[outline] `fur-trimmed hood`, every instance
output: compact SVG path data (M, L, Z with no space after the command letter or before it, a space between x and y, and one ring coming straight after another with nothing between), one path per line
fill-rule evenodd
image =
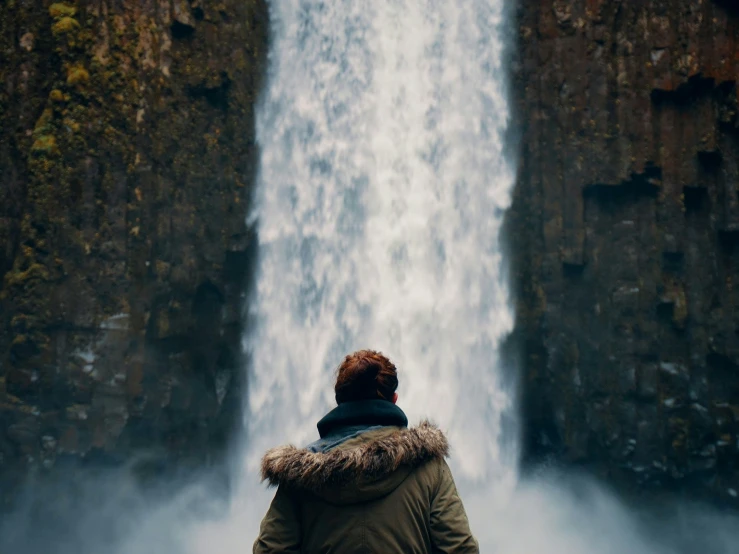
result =
M263 479L273 486L281 485L307 490L319 494L328 489L361 487L369 483L376 483L394 474L401 481L415 468L432 459L442 459L448 455L449 447L446 437L438 427L427 421L414 428L387 427L374 431L369 431L327 452L315 452L290 446L281 446L268 451L262 461L261 473ZM387 485L393 488L400 483L391 478Z

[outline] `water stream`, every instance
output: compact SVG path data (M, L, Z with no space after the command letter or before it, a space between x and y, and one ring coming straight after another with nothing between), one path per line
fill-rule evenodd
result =
M503 0L380 0L372 3L311 0L277 0L271 6L273 33L267 89L258 116L258 138L262 151L256 207L260 252L259 273L250 315L256 325L245 341L251 359L243 497L257 507L244 525L256 525L268 499L254 485L260 456L267 448L286 441L302 445L316 438L315 422L332 407L334 370L345 354L359 348L380 349L399 367L400 404L413 423L429 417L448 432L455 454L451 461L463 493L515 481L515 442L501 437L501 417L514 406L499 373L498 346L513 324L499 244L499 232L514 180L510 165L504 158L502 136L507 126L506 78L502 63Z
M260 240L260 267L252 314L257 326L246 340L253 370L249 382L248 442L251 468L263 451L278 439L302 443L315 437L315 420L333 405L332 371L347 352L363 347L381 349L400 367L402 406L413 420L430 416L448 430L457 448L465 452L455 460L461 474L477 480L508 471L498 434L500 416L512 403L499 382L497 350L501 338L512 329L512 321L499 246L499 232L504 211L509 204L513 177L502 153L507 116L499 35L503 1L382 1L367 4L353 2L279 1L273 4L274 37L269 85L257 126L262 158L256 213Z

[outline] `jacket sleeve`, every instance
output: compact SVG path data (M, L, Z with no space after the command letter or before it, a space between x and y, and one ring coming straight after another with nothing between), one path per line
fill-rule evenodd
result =
M431 537L435 552L446 554L479 554L479 547L470 530L466 512L459 496L449 467L445 461L441 460L439 464L439 470L438 487L431 503L430 519Z
M261 523L259 535L253 546L253 554L276 554L299 553L301 549L301 535L299 511L297 502L285 488L279 487L267 513Z

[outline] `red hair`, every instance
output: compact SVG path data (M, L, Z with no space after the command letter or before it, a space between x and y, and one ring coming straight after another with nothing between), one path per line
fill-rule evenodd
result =
M336 404L360 400L379 399L391 401L398 386L397 370L394 364L385 356L379 352L371 350L361 350L347 356L339 366L335 389Z

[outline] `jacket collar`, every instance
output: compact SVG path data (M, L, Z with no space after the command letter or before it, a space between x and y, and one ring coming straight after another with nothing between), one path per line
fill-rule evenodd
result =
M449 446L445 435L435 425L424 421L419 426L411 428L390 427L365 433L353 441L349 441L341 447L324 452L315 452L290 446L283 446L268 451L263 458L261 472L263 479L273 486L285 485L319 492L328 485L340 485L368 478L379 478L394 472L401 467L413 468L433 459L441 459L448 456Z
M385 400L375 399L342 403L335 408L319 421L317 425L320 437L324 438L335 433L343 428L358 426L387 426L408 427L408 419L402 410L394 404Z

